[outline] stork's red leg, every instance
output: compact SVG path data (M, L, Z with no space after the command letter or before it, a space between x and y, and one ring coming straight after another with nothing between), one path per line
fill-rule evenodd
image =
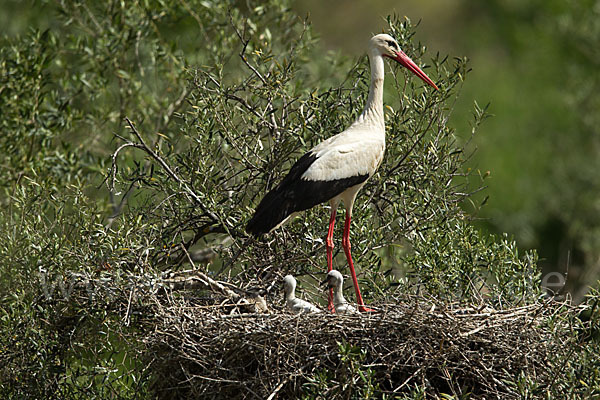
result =
M370 312L374 310L365 306L361 295L351 255L351 248L349 236L350 232L351 218L351 210L347 210L346 215L345 225L343 234L342 245L344 249L351 273L352 278L355 290L358 307L359 311L364 312Z
M327 258L327 262L328 272L332 270L332 257L334 245L333 238L334 227L337 208L337 204L331 204L331 212L328 231L326 242ZM330 288L328 298L328 310L331 312L335 312L333 301L333 290L334 289Z

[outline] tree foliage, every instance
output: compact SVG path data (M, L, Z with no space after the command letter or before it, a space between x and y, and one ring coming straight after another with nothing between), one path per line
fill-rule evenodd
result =
M108 1L44 3L57 19L46 31L33 30L24 37L5 38L0 53L1 152L0 186L4 192L0 214L0 307L2 323L0 334L0 392L15 397L149 397L156 377L141 350L141 337L154 327L148 322L146 297L133 295L141 290L168 291L163 279L168 273L196 266L213 279L241 288L258 287L276 309L275 281L288 272L300 277L308 290L324 270L325 206L315 207L274 234L257 241L242 230L263 193L277 184L301 152L347 127L363 108L370 78L366 57L355 61L321 51L307 23L293 14L282 0L239 5L234 2L165 0L157 3ZM534 303L541 297L535 252L520 256L511 238L486 237L475 230L460 205L485 178L466 169L466 145L486 117L486 109L475 106L471 132L456 133L447 123L468 70L466 59L427 55L425 46L413 41L414 26L396 16L388 18L388 29L404 50L433 76L442 90L433 92L394 65L386 81L387 154L383 165L361 192L353 217L353 251L368 302L383 304L395 293L408 292L449 302L492 304L499 308ZM345 271L344 256L335 258L336 268ZM173 296L204 298L205 293L181 295L169 292Z

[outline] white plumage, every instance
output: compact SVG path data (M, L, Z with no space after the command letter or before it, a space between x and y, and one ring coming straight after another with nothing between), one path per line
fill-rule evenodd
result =
M415 63L401 51L396 41L388 34L378 34L370 39L368 52L371 70L371 80L368 97L364 110L353 124L342 132L318 144L296 161L285 178L263 198L246 227L248 233L257 236L270 232L282 225L298 213L321 203L329 202L331 207L329 226L326 242L328 271L332 271L333 233L338 204L343 201L346 212L346 217L342 243L351 273L360 311L370 311L364 304L359 288L350 251L349 231L353 204L358 192L366 182L376 171L383 159L385 148L385 122L383 108L384 56L397 61L428 84L437 89L437 87ZM329 294L329 309L333 304L332 292Z
M358 310L347 302L343 295L343 276L339 271L335 270L330 270L327 275L326 281L328 288L333 289L333 301L334 309L336 313L358 313Z
M291 275L286 275L283 279L284 292L286 304L286 308L290 311L297 314L302 313L310 313L321 312L321 310L314 305L304 300L295 297L296 279Z
M378 131L364 129L365 127L353 126L345 131L321 143L309 152L318 157L300 178L304 180L321 181L332 181L360 175L366 175L370 177L376 171L382 160L385 150L385 141L384 130Z

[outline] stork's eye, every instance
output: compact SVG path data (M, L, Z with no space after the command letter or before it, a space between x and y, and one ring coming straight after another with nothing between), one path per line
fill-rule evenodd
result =
M395 49L397 49L398 46L397 43L391 40L387 40L386 43L391 47Z

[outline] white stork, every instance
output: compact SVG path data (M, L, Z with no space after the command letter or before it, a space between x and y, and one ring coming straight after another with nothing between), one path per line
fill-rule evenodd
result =
M323 283L326 283L328 288L333 291L333 303L335 312L340 313L358 313L358 310L347 302L343 295L343 276L339 271L331 269L333 270L329 271L325 280Z
M314 305L304 300L295 297L296 279L291 275L286 275L283 279L284 293L286 304L286 308L292 312L296 314L305 313L312 313L321 312L321 310Z
M385 124L383 108L384 68L384 57L395 60L428 84L437 89L434 83L399 47L398 43L388 34L377 34L370 39L368 54L371 68L371 80L368 97L364 110L353 124L344 131L320 143L297 160L281 183L265 195L246 227L246 231L255 236L270 232L286 222L297 213L327 201L332 205L326 242L328 272L332 270L333 234L337 207L342 200L346 210L346 216L342 244L350 269L360 311L373 311L364 306L351 256L351 247L349 238L352 208L357 193L370 177L375 173L383 158L385 150ZM330 289L328 308L333 311L333 294Z

